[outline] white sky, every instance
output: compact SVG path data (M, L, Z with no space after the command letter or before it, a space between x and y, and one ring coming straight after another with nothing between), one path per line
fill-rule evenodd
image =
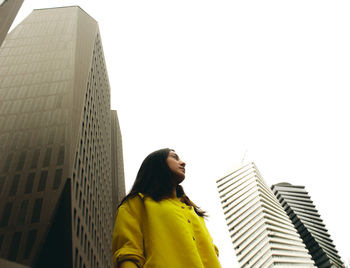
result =
M220 258L223 268L238 267L234 255L218 198L215 181L239 165L243 157L248 161L254 161L269 185L283 181L305 185L318 209L341 256L346 262L350 262L349 199L350 128L349 123L350 108L348 99L350 63L350 1L268 0L194 1L188 0L166 1L106 1L26 0L17 17L14 26L36 8L78 5L98 21L102 39L112 92L112 108L118 111L123 138L126 185L130 188L141 162L148 153L163 147L174 148L187 164L187 180L184 184L187 194L211 215L207 225L221 252Z

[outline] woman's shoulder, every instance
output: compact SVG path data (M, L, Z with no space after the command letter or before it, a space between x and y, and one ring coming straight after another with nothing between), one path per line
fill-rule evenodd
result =
M132 212L135 211L142 209L143 205L143 201L145 197L142 193L139 193L135 195L128 198L120 205L119 210L121 210L125 209Z

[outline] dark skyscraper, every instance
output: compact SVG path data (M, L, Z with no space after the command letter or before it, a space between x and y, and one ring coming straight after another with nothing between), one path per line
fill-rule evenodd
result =
M34 267L112 267L111 247L111 234L113 229L116 204L125 193L121 139L116 111L110 111L110 89L99 30L96 21L78 7L59 8L36 10L10 33L0 51L0 231L0 257Z
M297 186L286 183L279 183L271 187L274 193L292 221L304 242L312 257L317 267L323 268L330 267L345 267L341 260L324 224L317 210L304 186Z

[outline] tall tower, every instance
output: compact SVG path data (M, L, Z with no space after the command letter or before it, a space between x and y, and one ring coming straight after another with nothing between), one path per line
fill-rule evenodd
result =
M24 0L9 0L11 1L5 0L0 0L0 48L6 36L8 31L10 28Z
M272 186L271 189L285 210L303 240L317 267L323 268L324 267L344 267L339 255L321 218L317 210L304 186L297 186L286 183L280 183Z
M117 188L123 186L123 176L120 132L116 114L110 110L110 89L100 36L97 22L78 7L59 8L36 10L8 35L0 52L0 136L0 257L34 267L113 267L110 247L115 213L115 204L125 190Z
M264 181L254 163L250 163L243 166L217 181L217 185L233 246L235 250L240 267L314 267L314 263L299 235L287 215L270 189Z

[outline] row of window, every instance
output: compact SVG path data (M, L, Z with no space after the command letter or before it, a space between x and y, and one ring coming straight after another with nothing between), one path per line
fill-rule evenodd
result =
M20 174L16 174L12 176L8 183L7 191L3 193L6 183L6 179L10 176L0 176L0 194L11 197L21 194L30 194L34 192L41 192L46 190L46 186L49 173L49 170L41 170L40 176L36 176L37 173L33 172L29 172L26 176ZM62 182L63 168L59 168L54 171L52 184L51 189L56 190L59 188ZM24 187L19 189L19 186Z
M42 156L42 160L41 167L44 168L49 167L52 163L51 162L53 147L48 147L44 152L40 152L43 150L37 149L30 155L27 151L23 151L18 154L13 153L9 153L6 158L3 164L2 169L2 173L6 173L12 170L10 166L14 165L14 171L22 171L26 165L26 159L27 161L27 166L31 169L37 169L39 162L40 154L45 153ZM65 149L64 145L59 147L57 154L56 165L60 166L64 164Z
M37 231L36 229L32 229L26 234L26 238L24 237L22 232L16 232L12 234L9 250L7 257L7 259L11 261L15 261L18 257L25 259L29 259L31 253L37 237ZM18 256L19 249L21 242L22 239L26 239L24 251L22 256ZM0 238L0 251L2 250L4 239L5 241L5 235L1 233Z
M86 265L82 259L82 257L79 253L78 249L76 247L75 251L74 266L74 268L86 268ZM86 260L90 262L90 267L93 268L99 268L99 263L96 257L93 252L93 251L92 247L89 251L88 249L88 260ZM106 266L105 266L103 267L108 267Z
M1 54L7 54L0 60L0 66L6 66L8 67L14 65L19 65L28 63L39 62L46 62L44 61L53 62L60 60L65 59L69 62L66 51L54 51L50 52L34 53L22 55L19 54L15 55L8 55L10 48L3 47L0 51ZM8 80L6 83L1 83L5 79L0 79L0 87L3 88L19 87L23 86L23 83L21 83L17 80L13 82ZM27 84L31 84L40 87L43 83L43 81L38 81L37 79L33 79ZM59 80L53 82L59 82Z
M7 117L0 117L0 122L2 126L2 131L18 131L26 129L33 129L49 127L58 125L66 123L68 118L68 111L61 109L57 109L55 110L51 110L43 112L28 113L15 115L10 115ZM11 102L8 106L9 107L11 106Z
M5 76L0 80L0 87L5 88L12 87L16 87L24 85L47 83L52 82L50 81L57 82L64 80L68 81L72 75L72 69L65 69L63 70L56 70L51 72L29 73L19 75ZM61 59L66 56L66 51L54 51L56 52L42 53L36 55L44 60L47 58L57 57L57 59ZM25 58L31 56L22 55ZM5 60L6 62L6 57Z
M12 114L28 113L32 113L40 111L52 110L61 108L63 99L63 95L61 94L59 95L52 95L40 97L29 98L13 100L8 101L3 103L4 106L1 110L2 113L7 115Z
M27 216L30 215L30 223L36 223L40 221L40 218L43 204L43 200L42 198L38 198L34 200L34 204L31 212L31 216L28 212L29 204L30 200L22 200L16 216L15 223L16 227L18 225L25 224ZM14 203L9 201L4 205L0 221L0 227L3 228L8 226L11 216L13 209Z
M0 88L0 99L6 101L1 104L10 103L6 100L25 99L42 97L40 96L46 97L50 95L58 95L63 94L67 91L68 81L56 81L58 82L45 83L30 85L25 85L20 87L6 88ZM0 108L0 114L8 112L10 108L5 106ZM4 67L0 67L0 73L4 69L8 69L8 66Z

